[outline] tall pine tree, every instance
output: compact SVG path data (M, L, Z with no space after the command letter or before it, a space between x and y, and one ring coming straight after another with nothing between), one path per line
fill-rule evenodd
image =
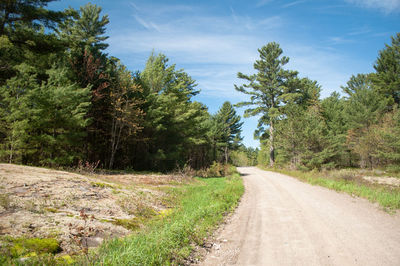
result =
M254 116L261 115L258 126L263 132L263 126L266 125L269 127L269 135L268 133L270 152L269 151L270 161L270 166L273 166L275 161L275 124L281 113L281 108L285 103L285 98L295 92L290 83L297 75L296 71L285 70L283 67L289 62L289 57L281 56L283 52L278 43L272 42L258 49L261 58L254 63L254 69L258 72L253 75L246 75L239 72L238 78L243 79L249 83L239 86L235 85L235 89L250 96L250 101L242 102L236 106L255 106L254 108L250 108L245 111L245 116Z

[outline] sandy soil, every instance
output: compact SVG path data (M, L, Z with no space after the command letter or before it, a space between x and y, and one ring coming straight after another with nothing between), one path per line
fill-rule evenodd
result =
M201 264L206 265L400 265L400 214L387 214L376 205L360 198L356 198L324 188L303 183L293 178L281 174L264 171L254 168L238 168L243 175L246 190L240 205L230 220L221 230L210 252Z
M391 177L387 176L382 177L368 176L363 176L362 178L367 181L372 183L376 183L384 185L394 186L396 187L400 186L400 178Z
M133 219L138 208L151 208L156 212L164 209L162 202L164 193L157 188L162 185L168 185L172 182L180 182L179 177L164 175L100 174L85 175L36 167L31 167L8 164L0 164L0 241L2 236L22 237L55 238L59 240L63 253L72 253L80 251L82 247L77 241L77 236L82 233L88 234L84 240L88 247L97 247L104 239L128 235L131 231L113 222L118 219ZM85 222L82 216L81 211L90 218Z

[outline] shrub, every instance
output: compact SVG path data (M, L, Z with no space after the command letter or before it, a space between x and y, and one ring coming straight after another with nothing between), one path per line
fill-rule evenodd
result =
M224 177L229 176L237 172L235 166L228 164L224 164L217 162L213 162L213 163L209 168L196 171L195 175L199 177L207 178L214 177Z

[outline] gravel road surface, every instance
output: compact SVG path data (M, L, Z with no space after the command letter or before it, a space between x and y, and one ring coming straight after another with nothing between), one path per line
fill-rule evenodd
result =
M237 210L216 236L216 242L209 253L201 264L206 265L400 265L400 213L394 214L389 214L380 209L377 205L360 198L356 198L324 188L303 183L291 177L276 173L265 171L252 167L244 167L238 169L243 176L245 187L245 193Z

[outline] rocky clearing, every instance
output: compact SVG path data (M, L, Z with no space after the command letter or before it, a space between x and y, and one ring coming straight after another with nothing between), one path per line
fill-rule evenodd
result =
M73 254L81 251L86 248L95 247L101 244L104 239L126 235L136 228L142 225L139 219L161 214L168 207L165 198L164 187L183 182L182 177L169 175L108 174L97 174L85 175L62 171L8 164L0 164L0 242L7 236L27 238L54 238L58 240L63 254Z

